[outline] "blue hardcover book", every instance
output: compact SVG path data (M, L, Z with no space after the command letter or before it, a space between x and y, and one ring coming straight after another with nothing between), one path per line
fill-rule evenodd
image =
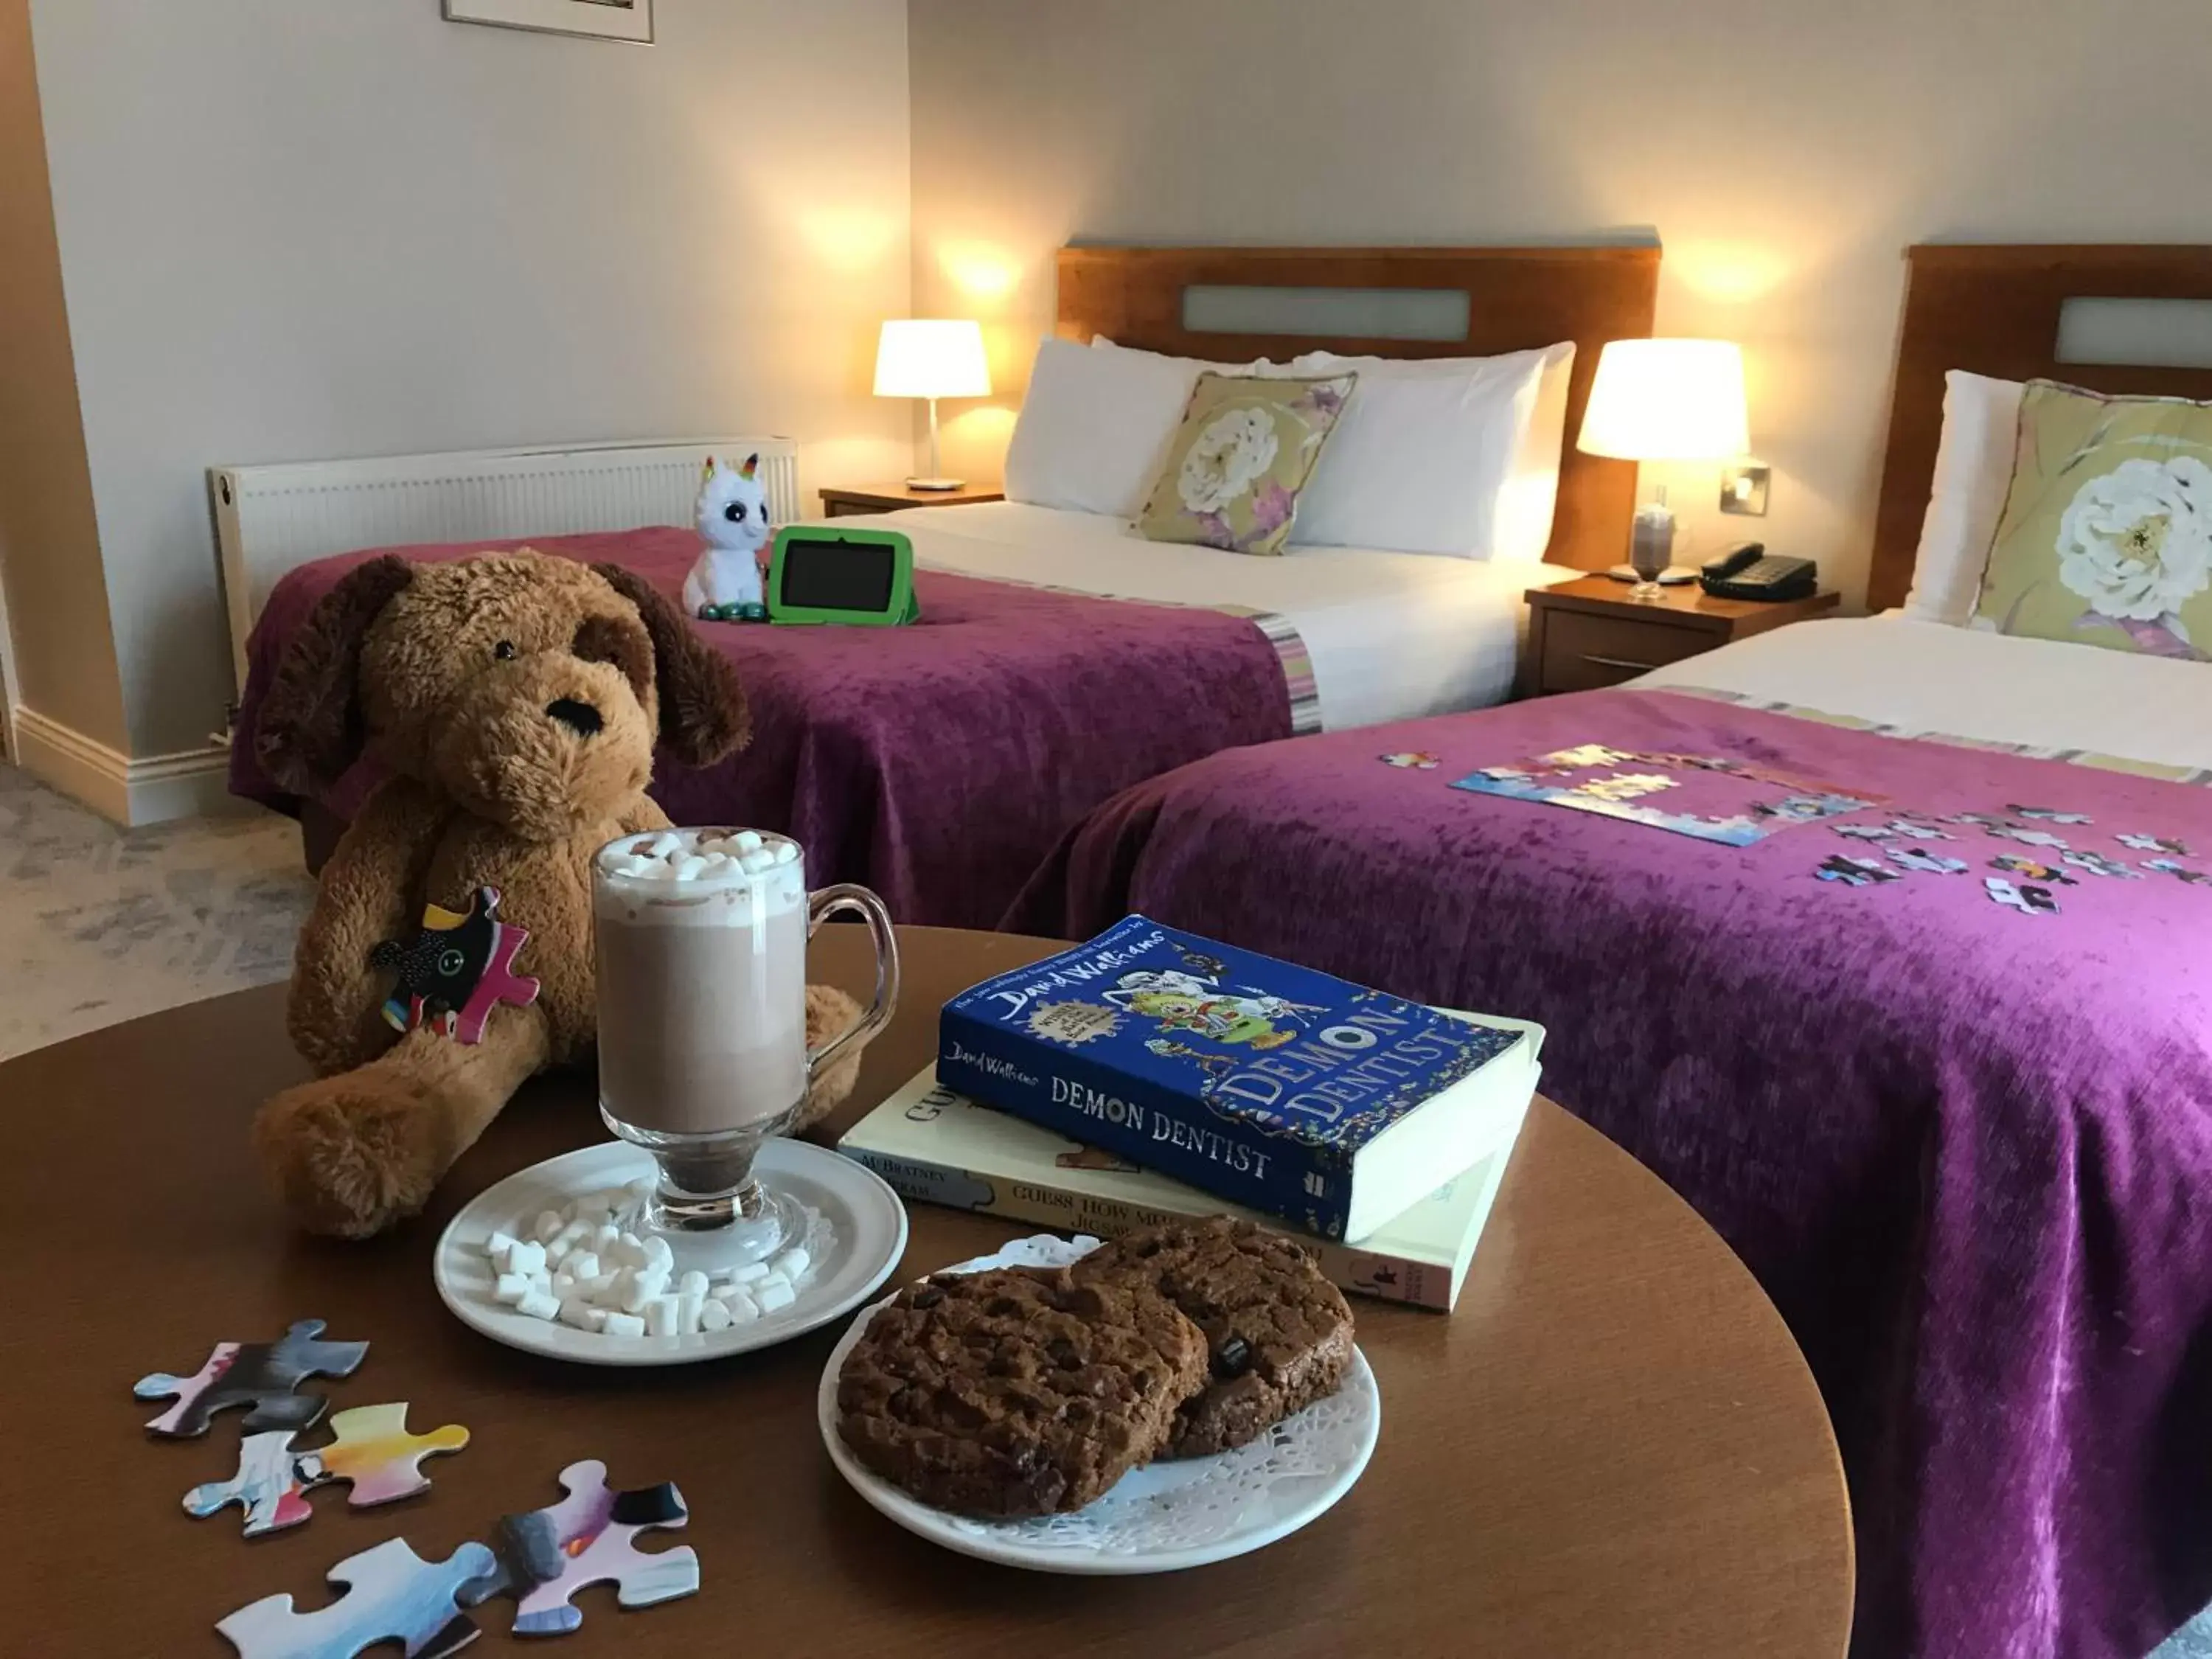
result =
M946 1087L1329 1239L1358 1239L1487 1156L1517 1122L1534 1088L1539 1029L1505 1030L1456 1020L1424 1006L1131 916L1082 946L972 987L946 1004L941 1013L938 1075Z

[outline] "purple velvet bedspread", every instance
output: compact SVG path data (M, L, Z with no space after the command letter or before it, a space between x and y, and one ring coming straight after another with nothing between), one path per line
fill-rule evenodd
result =
M1209 610L1140 605L921 571L915 575L922 621L896 629L697 624L734 661L751 705L756 738L747 750L707 771L685 770L662 756L652 792L677 823L735 823L787 833L805 845L812 884L855 880L876 889L902 922L989 927L1062 833L1115 791L1224 748L1287 736L1291 705L1280 657L1255 622ZM319 561L289 573L274 589L250 641L250 674L237 730L249 734L281 652L317 599L371 550ZM673 599L700 544L690 531L654 527L629 532L533 538L539 550L630 567ZM232 792L289 811L297 806L259 769L245 740L233 744ZM323 804L349 818L376 776L367 763L349 773ZM451 559L520 543L389 549L411 558Z
M1122 793L1068 837L1006 919L1024 931L1079 938L1131 910L1423 1000L1534 1018L1548 1026L1544 1088L1674 1185L1746 1259L1792 1327L1829 1402L1852 1489L1859 1548L1857 1653L2138 1659L2212 1596L2212 789L2020 756L1901 739L1663 692L1604 691L1223 754ZM1745 791L1741 780L1678 763L1715 756L1883 799L1875 807L1787 828L1741 848L1533 801L1455 790L1471 772L1590 743L1639 752L1616 770L1676 777L1669 802ZM1815 872L1838 855L1895 872L1861 885ZM2046 892L2056 911L1999 902L1988 881ZM1381 750L1431 752L1433 770L1382 764ZM1837 827L1903 823L1923 833L1839 836Z

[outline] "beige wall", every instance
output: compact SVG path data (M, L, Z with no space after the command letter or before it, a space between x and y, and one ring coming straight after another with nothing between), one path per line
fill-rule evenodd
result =
M201 471L208 465L529 442L771 428L801 439L809 483L905 467L909 411L867 395L875 325L909 300L908 61L903 0L658 0L659 45L645 48L445 23L435 0L32 0L55 205L132 753L194 747L220 719L230 680Z
M1733 336L1748 348L1754 446L1777 469L1771 518L1723 520L1709 511L1711 472L1697 473L1693 532L1708 544L1729 526L1813 557L1855 598L1863 589L1907 245L1919 240L2202 240L2212 233L2212 46L2201 0L2134 0L2124 8L2063 0L912 0L916 310L990 318L1001 385L1014 387L1052 311L1051 251L1066 240L1385 244L1573 240L1655 226L1666 241L1660 331ZM951 456L975 477L995 477L1010 415L970 405L951 427Z
M111 746L124 743L124 715L96 532L49 192L27 0L0 0L0 581L12 611L14 666L25 704Z

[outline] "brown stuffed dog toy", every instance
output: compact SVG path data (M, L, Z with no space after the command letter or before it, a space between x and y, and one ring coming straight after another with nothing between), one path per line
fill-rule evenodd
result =
M299 945L289 1002L289 1033L319 1078L268 1101L254 1127L257 1146L294 1216L312 1231L364 1237L421 1209L435 1184L527 1078L545 1066L583 1060L595 1042L595 993L589 860L606 841L669 822L646 794L657 738L686 765L710 765L749 740L749 715L733 672L650 586L617 566L592 566L526 551L420 565L386 555L355 568L320 600L282 659L254 733L258 759L284 787L303 795L333 783L365 748L388 772L331 853ZM371 961L380 943L411 939L431 905L467 913L483 887L498 890L500 921L528 932L511 969L539 981L534 1001L494 1005L473 1043L424 1023L400 1034L381 1015L394 974ZM807 987L807 1042L817 1045L857 1018L857 1004L840 991ZM858 1052L817 1078L800 1123L812 1121L851 1091Z

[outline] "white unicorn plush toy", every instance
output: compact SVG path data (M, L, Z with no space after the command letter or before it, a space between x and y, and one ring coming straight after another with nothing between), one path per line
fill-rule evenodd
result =
M759 458L757 453L735 468L710 456L706 462L696 511L696 529L708 544L684 580L682 596L686 611L707 621L761 621L767 617L758 556L773 535L767 493L757 476Z

